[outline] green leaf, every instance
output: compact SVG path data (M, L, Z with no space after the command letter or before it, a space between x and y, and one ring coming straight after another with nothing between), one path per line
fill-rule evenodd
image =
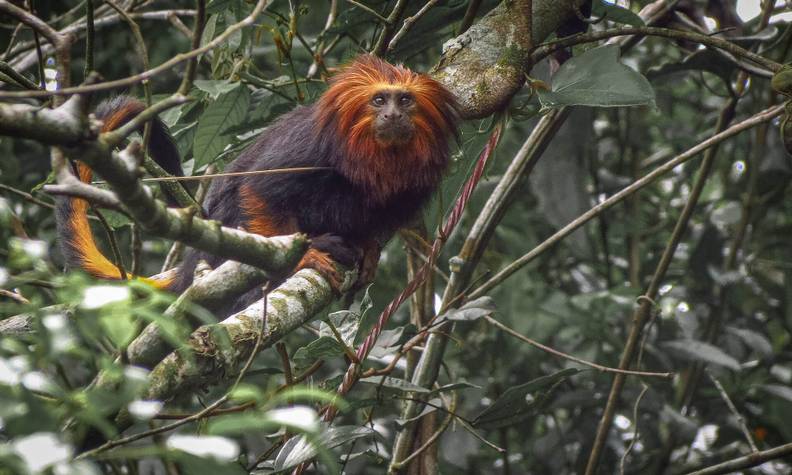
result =
M785 385L771 384L764 384L760 386L767 393L772 395L783 399L789 402L792 402L792 388Z
M225 463L209 458L198 457L193 455L179 452L172 456L177 460L182 473L188 473L192 475L215 475L219 474L228 475L244 475L248 473L244 468L237 463L225 462Z
M493 299L488 296L484 296L467 303L457 309L452 309L447 312L445 316L446 319L456 321L474 321L485 316L490 315L496 311L496 306Z
M490 430L504 427L515 424L540 412L550 401L556 387L568 377L578 373L577 369L569 368L550 375L538 378L526 383L508 388L495 402L479 414L472 423L473 427Z
M237 87L239 87L239 83L225 80L195 80L194 85L199 89L207 93L213 99L217 99L221 94L225 94L231 91Z
M403 392L409 392L428 393L429 390L420 386L415 385L405 380L391 377L373 376L360 379L360 382L381 386Z
M223 132L230 127L238 125L246 116L250 99L250 95L247 88L239 84L235 88L220 96L208 106L199 119L193 143L193 148L196 170L214 160L230 142L230 137L224 136Z
M712 211L709 216L712 223L719 226L727 226L736 224L741 220L742 212L742 206L738 203L734 201L730 201L719 206Z
M344 350L340 343L333 337L329 336L323 336L300 348L294 354L292 359L296 362L301 362L328 359L336 357L344 354Z
M207 429L207 433L216 435L233 434L240 434L248 432L257 432L271 430L275 430L281 426L266 418L266 416L259 413L238 413L236 414L231 414L212 419L208 424Z
M461 382L453 383L442 386L433 390L428 394L435 395L440 393L445 392L461 389L481 389L481 386L476 385L463 381Z
M126 345L136 336L137 332L138 326L134 317L130 312L122 311L110 311L108 312L103 312L100 318L101 325L113 344L119 347Z
M672 350L676 355L689 360L695 360L707 362L728 368L737 371L741 368L738 361L715 346L701 341L689 339L683 340L678 340L662 343L663 346Z
M665 76L676 73L691 71L705 71L716 75L723 80L725 84L730 84L732 74L738 67L720 52L709 49L703 50L698 50L678 62L667 62L655 67L650 68L647 72L646 76L651 82L656 82Z
M218 17L219 16L215 14L210 16L209 20L206 22L201 39L201 47L205 46L208 43L214 38L217 24Z
M655 97L653 89L646 78L641 74L619 62L619 48L613 44L589 50L572 58L561 66L552 79L552 91L537 91L543 107L558 107L574 105L597 107L611 107L645 105L654 104Z
M116 229L126 226L131 224L132 222L127 216L119 212L107 209L103 209L101 212L111 228Z
M378 358L384 357L397 351L401 345L417 334L417 328L411 324L410 324L390 330L384 330L380 335L370 353L371 357Z
M596 17L605 17L605 19L612 22L640 27L645 25L644 21L635 13L628 9L607 1L605 0L595 0L592 4L592 15Z
M211 0L206 7L206 13L211 14L218 13L230 9L234 0Z
M343 310L329 314L327 320L339 333L344 344L348 347L352 347L360 325L360 315L351 311ZM321 322L319 330L320 337L328 337L338 341L327 322Z
M286 470L315 457L317 453L315 445L319 445L325 449L331 449L360 438L375 434L374 431L366 427L348 426L339 426L337 427L328 427L310 442L305 436L297 436L293 437L286 442L276 457L273 468L277 471L281 471Z
M757 332L751 330L732 327L727 327L726 331L741 339L747 347L763 357L770 357L773 353L772 345L768 338Z
M298 386L287 389L277 394L268 401L271 404L293 404L297 401L306 401L314 403L320 403L328 405L333 405L343 411L348 410L349 404L335 391L325 391L320 389Z

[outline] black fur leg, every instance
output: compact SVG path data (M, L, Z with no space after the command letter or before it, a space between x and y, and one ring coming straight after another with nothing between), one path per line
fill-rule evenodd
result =
M362 257L362 253L360 249L348 243L345 239L340 236L332 234L325 234L311 238L311 248L329 255L336 262L346 267L352 267L359 263Z

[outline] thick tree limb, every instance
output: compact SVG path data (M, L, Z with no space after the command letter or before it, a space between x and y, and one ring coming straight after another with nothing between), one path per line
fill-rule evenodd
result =
M225 305L232 299L252 289L265 283L268 277L266 273L254 267L233 261L226 261L222 265L196 280L166 311L163 316L168 319L179 320L186 320L190 305L199 305L212 312ZM153 367L173 349L164 339L157 324L152 323L145 328L138 337L129 344L126 350L126 361L132 364L149 368Z
M308 242L304 235L268 238L238 230L224 227L217 222L200 219L190 209L169 209L153 197L151 193L139 180L140 147L135 143L120 153L114 153L110 145L96 135L83 116L86 101L80 96L74 96L59 108L51 110L22 105L0 105L0 135L8 135L20 138L30 138L49 145L63 145L67 154L80 159L106 180L117 196L125 197L122 201L131 216L151 235L176 240L226 259L231 259L250 264L277 274L293 267L307 248Z
M575 9L586 2L580 0L517 0L509 2L502 2L469 29L457 37L445 43L443 47L443 58L431 74L456 95L462 107L463 118L483 118L504 107L523 86L525 79L525 69L529 62L531 45L541 42L570 18L575 17ZM528 24L529 17L533 19L532 24Z
M249 357L259 336L260 328L265 328L258 351L270 347L287 334L308 322L334 299L334 294L327 280L313 269L302 269L269 294L268 298L257 301L244 310L216 324L202 326L193 333L185 347L166 356L150 373L148 385L142 397L148 400L168 401L178 394L221 382L238 373L241 367ZM120 429L128 428L130 421L127 414L121 413L116 423ZM354 281L355 272L347 272L347 286ZM262 316L266 314L266 320L262 326ZM264 314L264 303L265 299L267 306Z

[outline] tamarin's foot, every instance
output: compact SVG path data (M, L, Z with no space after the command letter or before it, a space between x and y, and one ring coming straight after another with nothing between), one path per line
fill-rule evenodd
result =
M339 236L330 234L324 234L311 239L311 246L298 265L296 269L311 268L321 273L328 281L336 294L341 295L345 278L344 273L338 270L338 265L350 268L354 267L361 260L361 251L357 248L347 244L345 240Z

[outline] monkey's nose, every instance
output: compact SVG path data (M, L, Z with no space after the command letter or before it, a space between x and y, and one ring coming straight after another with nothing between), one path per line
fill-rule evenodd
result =
M384 115L384 119L391 121L396 121L401 120L403 114L396 112L392 113L385 113Z

